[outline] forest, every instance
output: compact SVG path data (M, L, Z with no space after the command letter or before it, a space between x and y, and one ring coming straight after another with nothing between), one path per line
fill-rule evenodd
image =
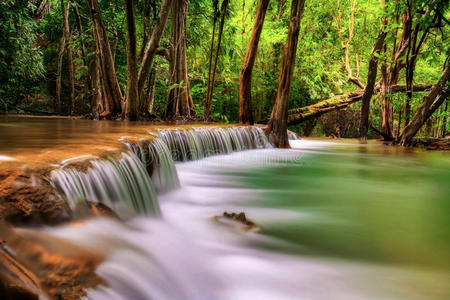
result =
M398 0L394 1L354 0L306 1L270 0L199 0L127 1L75 0L5 0L0 3L0 103L0 112L9 113L78 116L94 119L142 120L215 121L226 123L266 123L279 146L287 146L286 127L303 136L329 136L367 139L379 137L405 145L410 144L414 136L443 138L448 132L448 115L449 5L447 1L429 0Z

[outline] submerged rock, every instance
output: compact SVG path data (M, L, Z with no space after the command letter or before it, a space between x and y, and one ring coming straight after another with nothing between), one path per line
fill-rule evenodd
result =
M229 224L231 220L231 224L235 224L239 225L240 229L245 232L250 231L259 231L260 229L253 221L247 218L244 212L237 213L231 212L233 213L224 212L222 216L218 216L214 217L215 220L222 223Z

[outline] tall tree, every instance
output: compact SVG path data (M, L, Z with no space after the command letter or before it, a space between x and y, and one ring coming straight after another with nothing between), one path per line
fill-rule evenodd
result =
M261 0L258 5L252 32L240 75L239 98L240 107L239 114L239 122L246 124L253 124L252 97L251 93L252 81L252 73L257 54L258 45L263 26L267 8L270 0Z
M138 94L138 77L137 54L136 29L135 18L135 7L134 0L124 0L126 18L127 36L127 78L126 101L126 114L125 112L126 119L134 121L137 120L138 116L139 101Z
M177 0L163 0L161 5L159 17L151 33L150 39L148 38L143 55L138 75L138 94L141 99L143 96L143 91L152 66L155 55L160 45L160 41L167 21L171 6L176 5ZM186 4L186 10L187 8L187 2ZM173 19L172 22L176 22ZM185 38L184 43L185 45Z
M370 106L371 99L374 92L375 84L377 73L379 57L386 37L385 26L386 28L386 18L383 18L383 23L381 31L378 36L371 54L368 73L367 82L362 99L360 119L359 137L361 141L366 141L368 136Z
M443 102L447 100L450 93L449 83L450 79L450 64L448 57L441 77L426 96L424 96L422 102L419 106L413 119L404 129L397 141L402 145L406 146L410 144L413 138L424 124Z
M75 92L75 84L74 69L72 49L71 40L71 36L69 24L69 16L68 3L66 3L66 0L61 0L61 7L63 15L64 31L65 44L66 48L67 61L69 77L69 86L70 92L69 96L70 110L70 114L74 114Z
M154 101L155 92L156 80L157 72L156 74L156 69L153 68L149 76L146 88L144 90L143 97L141 105L141 112L146 113L150 113L150 115L153 111Z
M63 58L65 46L65 37L64 32L60 39L60 47L58 52L57 67L56 89L55 91L56 97L53 107L54 105L54 111L60 113L61 111L61 105L62 83L62 72Z
M122 106L123 96L118 82L114 64L114 60L108 37L108 32L105 26L99 5L98 0L86 0L89 9L93 30L93 36L96 43L98 57L99 57L101 80L103 87L103 96L105 99L105 110L102 114L103 117L115 117L122 113Z
M167 119L172 119L176 117L190 117L191 100L189 94L189 83L187 71L186 42L186 32L187 14L188 0L173 0L171 8L172 21L171 36L171 42L169 66L170 85L167 97L167 101L164 116Z
M221 18L219 26L219 32L216 52L215 53L214 63L212 71L211 79L209 82L207 97L205 102L204 113L204 117L207 121L211 116L211 111L213 92L214 88L216 71L218 62L218 58L220 54L221 42L222 42L223 30L229 2L229 0L223 0L220 13L221 14Z
M421 49L430 33L432 28L441 28L445 26L441 23L444 19L448 23L443 14L448 8L449 2L445 0L441 0L429 1L425 7L425 12L423 4L420 0L418 4L416 0L407 0L406 3L407 8L406 12L411 20L415 14L417 20L413 30L409 30L409 38L408 49L406 55L406 83L408 90L404 109L405 119L405 127L409 124L411 112L411 104L412 98L414 73L418 56L419 56Z
M220 15L220 10L219 12L218 5L219 1L217 0L212 0L213 10L213 25L211 37L209 56L208 72L207 85L207 92L205 100L204 109L204 119L209 119L211 116L211 109L212 103L209 103L209 96L211 79L212 67L212 62L214 50L215 35L217 19L218 19Z
M293 71L295 66L295 59L300 28L300 21L303 13L305 0L292 0L287 40L283 52L283 56L277 94L275 102L267 128L269 138L278 148L288 148L289 144L287 134L288 108Z
M381 67L381 78L380 83L381 87L382 113L382 132L387 136L394 137L393 116L393 109L391 96L393 91L393 86L397 84L399 80L400 71L405 65L402 61L408 47L411 27L411 20L409 14L405 11L402 15L402 32L398 39L394 39L394 42L392 46L392 53L389 65L383 64ZM395 37L397 36L397 28L394 28L393 32Z

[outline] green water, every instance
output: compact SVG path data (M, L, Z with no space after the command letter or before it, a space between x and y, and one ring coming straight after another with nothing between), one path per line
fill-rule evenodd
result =
M299 162L278 167L261 169L244 178L251 187L265 190L264 197L257 205L299 212L299 218L267 222L262 224L263 233L289 242L289 247L284 244L275 250L307 255L326 256L373 262L391 265L405 265L446 271L450 271L450 158L447 153L415 152L406 152L380 145L358 146L348 145L317 150L304 156Z

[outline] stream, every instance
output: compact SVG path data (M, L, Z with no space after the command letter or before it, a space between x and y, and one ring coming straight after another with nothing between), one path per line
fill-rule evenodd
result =
M121 161L100 163L87 173L53 173L54 184L70 199L73 209L86 197L105 199L126 221L101 218L90 219L77 226L67 225L34 229L69 241L106 257L97 270L98 275L106 281L105 285L87 291L86 299L422 299L450 299L450 157L447 153L405 150L372 142L362 146L354 140L290 140L292 149L273 149L262 139L260 130L244 131L229 129L223 131L195 129L185 133L158 133L165 144L156 146L160 168L154 170L149 178L143 170L147 161L142 146L127 145L131 150ZM225 212L243 213L257 225L247 231L241 224L220 216ZM129 180L115 192L102 193L102 187L110 185L122 173ZM14 151L9 145L0 155L13 160ZM178 145L185 143L186 147L173 156L171 141ZM220 149L214 153L206 153L205 148ZM121 132L114 132L112 139Z

